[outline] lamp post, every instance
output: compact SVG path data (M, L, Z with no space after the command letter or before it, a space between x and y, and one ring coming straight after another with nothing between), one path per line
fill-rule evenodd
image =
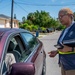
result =
M12 29L13 25L13 8L14 0L12 0L11 9L11 26L10 26Z

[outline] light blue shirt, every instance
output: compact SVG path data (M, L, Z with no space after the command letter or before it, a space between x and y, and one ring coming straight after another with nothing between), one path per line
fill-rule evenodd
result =
M74 24L74 20L71 25L65 29L63 34L59 41L62 45L62 41L64 37L67 33L69 29L69 27L70 29L73 24Z

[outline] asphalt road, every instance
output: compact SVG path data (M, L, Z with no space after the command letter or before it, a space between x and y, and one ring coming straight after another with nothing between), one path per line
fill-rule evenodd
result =
M61 32L55 32L51 33L48 33L50 34L45 36L41 38L38 38L43 42L45 51L46 53L46 75L61 75L61 70L58 64L58 55L55 56L57 57L51 58L48 56L48 52L52 50L56 50L56 48L54 46L56 43L59 36Z

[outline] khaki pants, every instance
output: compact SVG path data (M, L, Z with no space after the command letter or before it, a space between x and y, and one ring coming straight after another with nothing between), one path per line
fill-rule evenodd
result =
M75 70L67 70L67 71L63 69L62 65L61 68L61 74L64 75L75 75Z

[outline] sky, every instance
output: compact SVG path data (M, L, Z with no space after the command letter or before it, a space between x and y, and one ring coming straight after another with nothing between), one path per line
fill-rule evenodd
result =
M22 21L22 18L23 16L27 18L27 15L32 12L33 13L37 11L35 10L41 11L41 10L46 12L50 12L49 13L52 18L57 18L58 17L58 13L60 9L66 7L70 8L74 13L75 11L75 0L14 0L13 15L16 14L16 18L20 21ZM12 0L0 0L0 14L3 14L11 17L11 10Z

